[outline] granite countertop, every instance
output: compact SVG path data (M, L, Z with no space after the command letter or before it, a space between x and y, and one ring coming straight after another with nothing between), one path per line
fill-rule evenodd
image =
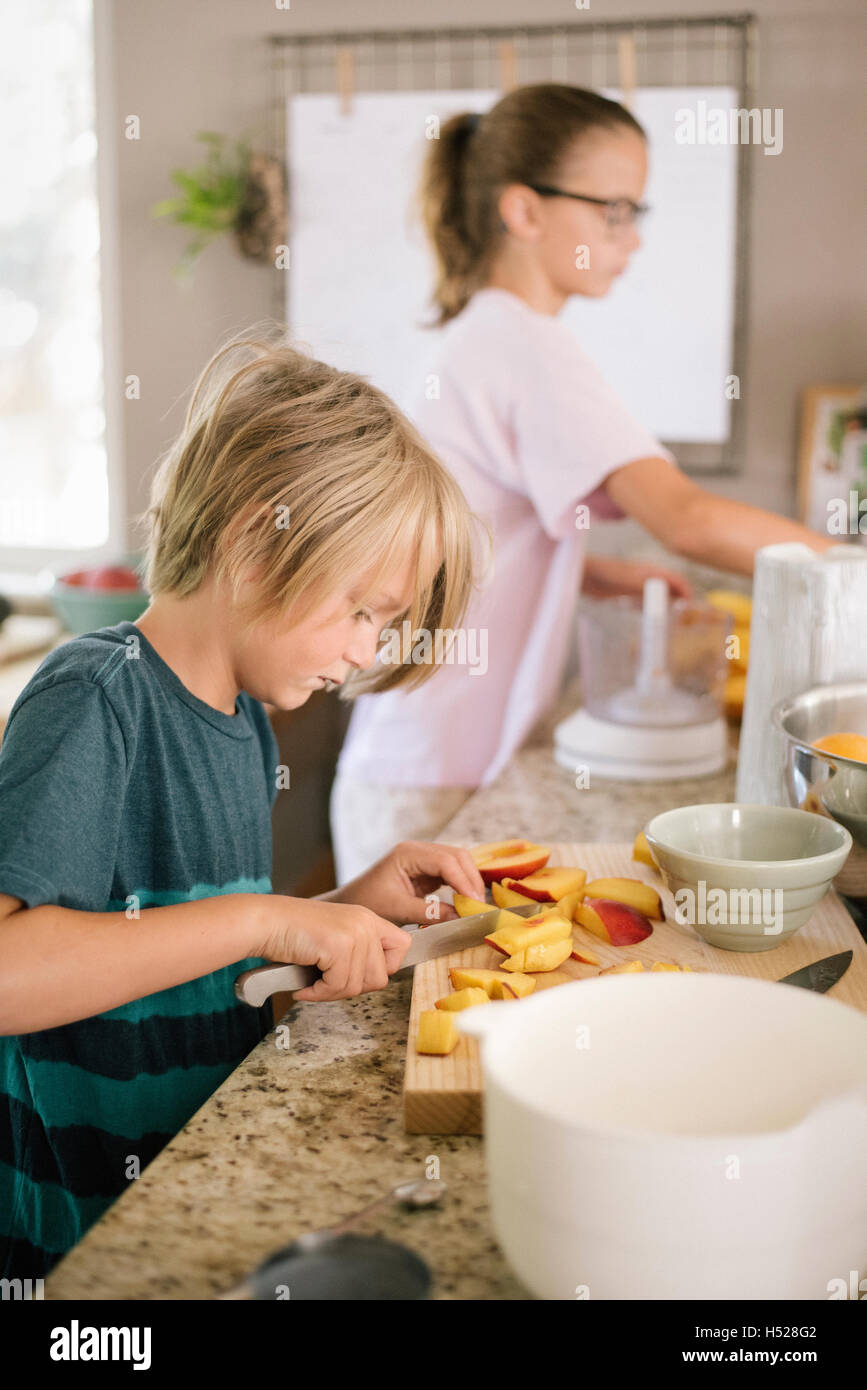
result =
M338 1223L402 1182L432 1171L434 1159L449 1189L441 1205L412 1212L392 1207L370 1217L358 1230L384 1234L416 1250L433 1270L435 1299L507 1300L531 1297L511 1273L495 1241L489 1218L482 1141L479 1137L407 1135L402 1128L402 1089L411 983L403 980L378 993L325 1005L297 1004L282 1022L291 1030L288 1050L279 1029L270 1032L186 1126L56 1268L44 1287L48 1299L207 1299L227 1289L276 1250L304 1232ZM734 799L735 742L727 769L713 776L680 781L645 783L596 781L578 793L571 773L554 762L550 741L552 725L579 704L577 681L571 683L553 714L541 724L496 781L476 792L437 838L464 844L522 835L543 841L629 841L652 814L683 804Z

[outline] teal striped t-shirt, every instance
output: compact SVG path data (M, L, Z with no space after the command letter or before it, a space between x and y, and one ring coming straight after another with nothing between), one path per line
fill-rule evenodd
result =
M277 789L278 748L263 705L242 691L231 716L193 696L135 625L123 622L73 639L48 655L13 706L0 747L0 893L16 896L31 908L48 902L79 911L117 912L119 932L135 932L140 909L226 894L271 891L271 808ZM0 1277L44 1276L208 1098L272 1025L270 1008L254 1009L233 997L234 977L262 960L251 958L68 1026L0 1038Z

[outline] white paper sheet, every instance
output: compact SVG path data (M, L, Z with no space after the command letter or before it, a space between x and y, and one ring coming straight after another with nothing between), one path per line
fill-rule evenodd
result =
M426 148L425 121L464 110L485 110L499 98L498 91L356 94L349 116L342 115L336 95L301 95L289 104L289 161L292 215L291 262L287 283L289 326L317 355L342 367L363 372L402 403L420 377L431 346L431 333L419 326L428 317L432 267L419 223L411 217L411 203ZM636 93L635 114L649 133L651 157L645 200L654 207L642 228L644 243L624 276L602 300L576 297L563 310L563 318L638 418L665 441L719 442L727 438L730 403L726 396L726 377L730 373L735 271L736 145L677 144L675 112L700 102L727 109L738 104L735 90L718 88L649 89Z

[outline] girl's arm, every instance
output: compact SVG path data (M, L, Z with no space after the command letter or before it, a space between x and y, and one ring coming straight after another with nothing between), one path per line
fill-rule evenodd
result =
M607 494L617 505L677 555L711 566L751 576L756 552L760 547L781 542L800 542L820 552L839 542L783 516L711 493L689 478L674 464L660 457L641 458L610 473L603 483Z
M692 585L684 576L671 569L654 564L622 560L618 557L587 554L584 558L582 574L581 593L589 597L596 598L625 595L642 596L645 579L652 577L659 577L664 579L668 585L670 596L674 598L690 598L693 592Z

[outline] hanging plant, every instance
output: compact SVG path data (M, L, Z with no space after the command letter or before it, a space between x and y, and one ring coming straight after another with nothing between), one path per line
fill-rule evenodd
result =
M221 235L230 234L243 257L262 263L272 262L275 247L285 242L287 234L286 186L283 167L276 158L253 150L245 140L231 141L216 132L200 132L196 138L207 146L205 158L201 164L187 171L178 169L172 171L172 180L180 190L181 196L160 201L153 208L154 217L166 217L193 232L175 272L180 278L188 278L197 259L209 243Z

